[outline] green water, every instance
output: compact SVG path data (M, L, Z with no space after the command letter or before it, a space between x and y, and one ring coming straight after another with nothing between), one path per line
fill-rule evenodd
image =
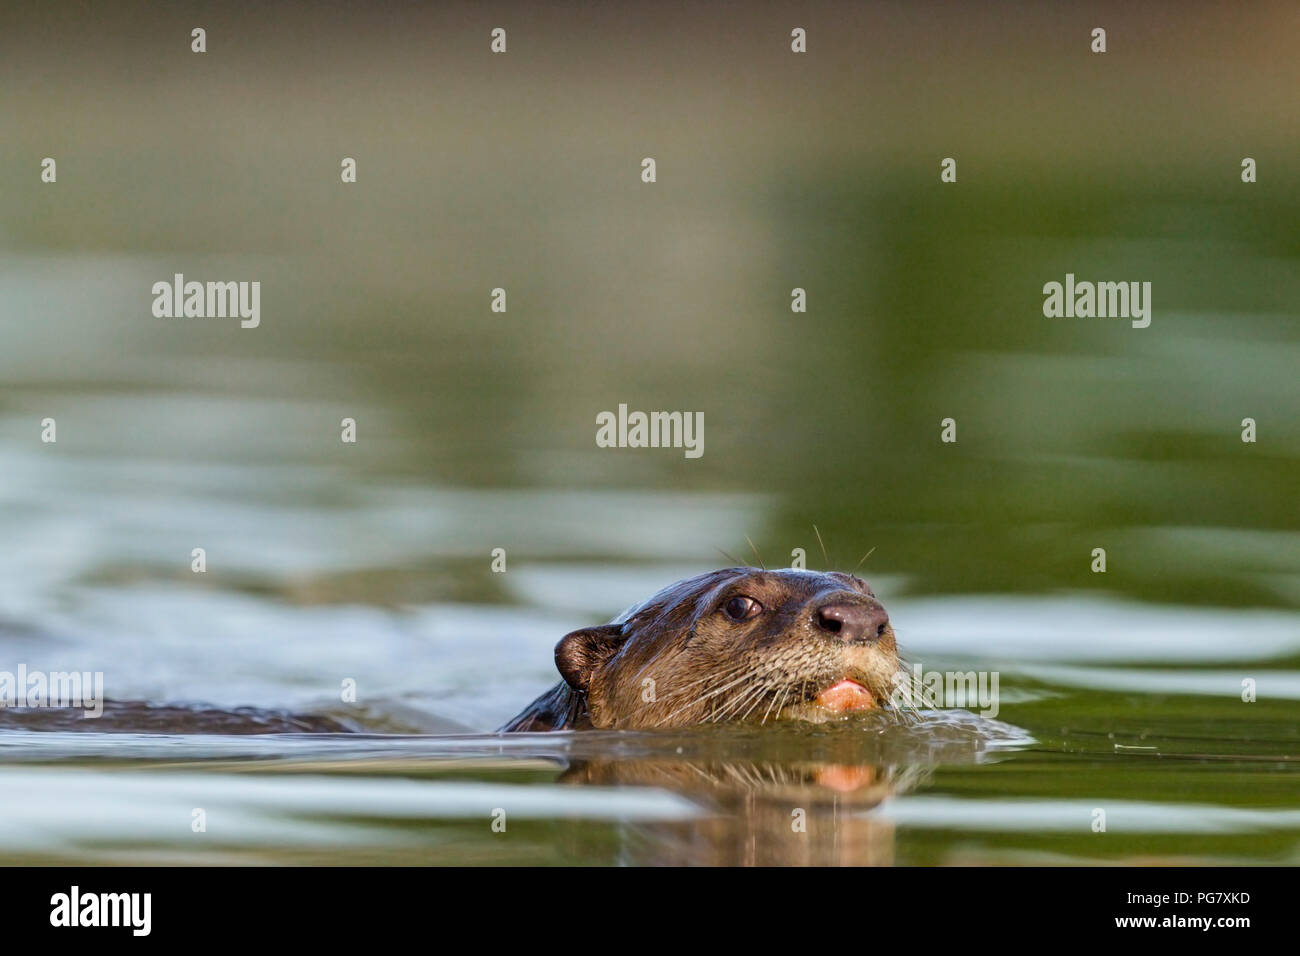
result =
M701 12L698 25L606 10L564 21L519 8L508 58L480 56L480 25L449 9L395 15L202 12L215 39L205 60L187 51L191 10L157 12L126 31L111 11L68 13L34 3L5 14L0 254L0 668L101 670L111 698L289 708L344 717L367 733L351 737L3 732L0 736L0 862L781 863L1300 862L1300 511L1295 507L1300 439L1300 211L1291 58L1269 38L1287 35L1267 8L1160 23L1141 11L1110 11L1114 52L1098 61L1041 13L808 8L812 53L792 65L780 12ZM502 740L489 733L554 681L553 643L687 575L739 560L788 565L800 550L812 567L860 567L890 611L904 654L927 669L999 672L998 723L943 712L902 728L871 720L831 728ZM262 282L262 323L152 317L150 287L175 275ZM619 407L704 412L705 454L595 447L595 415ZM1043 317L1043 283L1078 279L1152 283L1152 323ZM957 157L958 183L939 183L939 159ZM339 182L340 157L358 158L358 183ZM58 158L58 183L38 182L43 156ZM660 163L655 185L638 180L644 155ZM1259 160L1259 182L1240 182L1245 155ZM343 417L357 420L357 444L338 440ZM808 312L790 312L792 288L807 290ZM58 442L40 442L44 418L57 419ZM342 681L357 681L357 704L339 702ZM507 289L508 311L489 310L495 287ZM955 418L957 442L940 441L942 419Z

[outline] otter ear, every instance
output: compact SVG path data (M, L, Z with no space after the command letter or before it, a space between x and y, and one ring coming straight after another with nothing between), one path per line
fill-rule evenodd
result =
M567 684L575 690L584 692L588 687L593 673L616 653L625 639L620 625L603 625L577 630L567 635L556 645L555 658L557 667Z

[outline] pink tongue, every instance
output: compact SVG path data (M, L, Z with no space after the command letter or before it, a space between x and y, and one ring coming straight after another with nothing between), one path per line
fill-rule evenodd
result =
M861 684L849 679L844 679L823 691L815 698L815 703L831 711L842 712L869 710L875 708L875 700L870 691Z

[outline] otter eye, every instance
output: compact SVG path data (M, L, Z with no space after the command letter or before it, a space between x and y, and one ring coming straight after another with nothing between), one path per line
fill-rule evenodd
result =
M737 621L748 619L756 615L762 610L762 606L752 598L738 595L731 598L723 605L723 612L730 618Z

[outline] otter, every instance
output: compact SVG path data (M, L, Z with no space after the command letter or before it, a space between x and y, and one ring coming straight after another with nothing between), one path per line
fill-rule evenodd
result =
M849 574L791 569L772 571L733 566L676 582L607 624L573 631L558 642L554 656L562 680L497 731L502 733L590 729L641 729L681 727L708 722L826 721L852 713L886 708L900 667L895 638L888 614L865 581Z

